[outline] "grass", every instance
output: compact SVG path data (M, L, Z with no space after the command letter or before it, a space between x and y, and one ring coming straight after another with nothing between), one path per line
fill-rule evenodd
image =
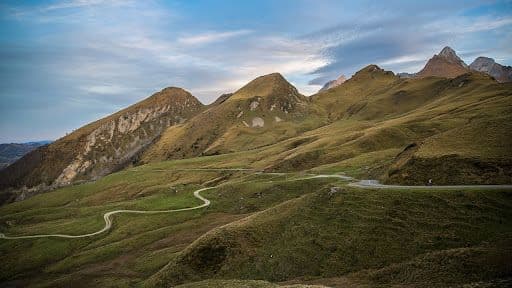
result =
M261 279L273 282L301 278L329 278L370 269L381 269L397 263L412 261L412 265L417 265L415 257L428 253L488 245L494 247L505 240L505 247L509 247L512 235L511 191L427 191L362 190L351 188L346 188L332 195L328 188L288 201L245 219L214 230L199 239L180 253L170 264L150 281L151 285L160 286L164 283L175 283L197 281L203 278L228 278ZM488 280L489 274L493 277L505 276L512 272L509 267L493 268L495 266L484 266L493 271L475 277L470 280ZM428 284L429 279L402 279L401 285ZM493 257L477 253L478 263L493 263ZM458 284L468 280L461 276L451 279ZM460 273L471 273L461 268Z
M0 249L6 266L0 273L0 283L20 283L24 286L66 286L71 283L77 287L94 283L103 283L118 274L127 276L114 282L120 286L131 281L137 283L149 277L167 264L170 259L203 234L216 227L235 221L252 213L309 192L301 188L327 184L334 179L321 179L310 181L289 181L301 175L283 177L263 175L249 175L243 172L205 171L179 171L190 163L180 161L141 166L110 175L96 182L67 187L33 197L24 201L0 207L0 222L5 235L25 235L43 233L61 233L78 234L96 231L103 227L103 213L117 209L134 209L151 210L185 208L197 205L199 201L191 195L201 184L220 177L225 182L221 187L203 194L212 200L212 206L206 209L168 214L142 215L124 214L115 215L113 227L109 232L89 238L77 239L46 238L27 240L5 240L0 242ZM101 272L118 263L124 263L118 271L106 274ZM176 192L170 192L171 185Z

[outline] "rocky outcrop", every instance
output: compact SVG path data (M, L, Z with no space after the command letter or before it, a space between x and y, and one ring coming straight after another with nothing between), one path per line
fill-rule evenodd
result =
M449 78L454 78L465 73L469 72L469 67L457 55L455 51L451 48L447 46L448 47L443 48L439 54L435 55L429 60L425 66L420 72L416 73L416 77L422 78L425 77L433 76Z
M512 66L504 66L498 63L496 63L494 59L486 57L478 57L468 66L472 70L482 72L494 77L497 81L502 83L507 82L512 82Z
M342 75L337 78L337 79L329 81L325 84L324 85L318 92L321 92L338 86L342 84L347 80L345 76L346 75Z
M183 122L203 109L203 105L193 96L183 89L171 87L167 88L136 104L112 115L83 127L68 135L41 149L35 150L0 172L0 189L10 191L11 196L2 198L25 198L27 194L18 191L29 191L33 194L41 190L68 185L77 181L93 180L120 169L125 166L137 161L137 156L150 144L155 141L166 128Z

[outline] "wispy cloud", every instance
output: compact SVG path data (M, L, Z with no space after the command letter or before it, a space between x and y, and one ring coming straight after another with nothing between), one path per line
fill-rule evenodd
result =
M113 5L117 5L131 3L134 1L132 0L70 0L68 1L64 1L55 3L40 7L40 11L50 11L64 9L77 8L81 8L91 6L102 5L106 4Z
M396 72L416 72L430 56L446 45L452 46L464 57L472 57L480 53L511 63L512 51L509 44L512 34L510 13L498 11L480 12L480 0L467 0L462 4L443 0L390 2L360 1L349 2L333 1L280 1L198 2L192 1L70 0L45 2L41 4L19 3L1 4L0 16L8 25L0 28L0 123L1 135L30 135L35 128L56 138L71 126L76 127L135 102L166 86L180 86L190 91L204 103L211 102L222 93L234 91L257 76L279 71L304 94L311 94L327 81L344 74L348 76L368 64L377 64ZM463 12L475 8L471 15ZM19 118L27 119L20 124Z
M222 41L235 37L246 35L251 33L253 31L242 29L244 30L229 31L219 32L213 31L196 35L186 36L178 38L178 42L188 45L198 45L205 44Z

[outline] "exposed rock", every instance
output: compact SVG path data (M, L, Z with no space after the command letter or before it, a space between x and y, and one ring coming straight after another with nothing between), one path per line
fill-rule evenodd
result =
M134 161L136 156L159 136L167 127L181 123L188 117L201 111L203 106L197 99L183 89L171 87L167 88L136 104L112 115L83 127L45 147L35 150L0 172L0 190L8 189L12 191L24 187L28 187L18 191L24 195L35 195L39 187L49 188L68 185L78 180L88 180L95 179L115 171Z
M496 63L494 59L486 57L478 57L469 65L470 69L481 72L485 73L493 77L499 82L512 82L512 66L504 66L498 63Z
M258 117L254 117L252 120L252 127L264 127L264 120L262 118Z
M416 73L416 77L426 77L433 76L449 78L453 78L463 74L469 72L469 67L457 55L455 51L451 48L447 46L448 47L443 48L439 54L435 55L429 60L425 66L420 72Z
M256 101L252 101L250 104L250 110L252 111L256 110L260 103L259 102L255 100Z
M280 117L276 116L273 118L275 118L275 122L277 123L283 121Z
M337 79L329 81L325 84L324 85L318 92L321 92L338 86L345 82L347 80L345 76L346 75L342 75L337 78Z

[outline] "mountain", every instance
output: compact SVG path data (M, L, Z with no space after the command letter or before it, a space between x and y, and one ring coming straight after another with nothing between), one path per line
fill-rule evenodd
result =
M509 188L489 189L478 187L450 189L439 187L431 189L409 187L377 189L352 185L344 176L360 179L376 179L389 184L425 184L431 178L434 184L512 184L512 83L499 83L489 75L471 70L454 78L438 77L402 78L375 65L370 65L361 69L343 84L306 98L278 73L258 77L234 93L206 106L200 105L182 121L161 126L163 132L129 160L138 164L90 182L63 187L21 201L0 206L0 251L5 269L0 272L1 287L305 287L309 284L339 287L511 287L512 199ZM114 221L108 231L79 239L46 238L9 240L1 238L56 233L81 235L100 230L108 219ZM58 158L46 153L46 166L68 157L61 143ZM103 213L125 209L159 213L123 213L111 218L102 217ZM99 126L94 122L88 134ZM127 133L139 135L139 128ZM119 145L115 135L111 142Z
M320 111L315 111L315 106L310 104L308 98L302 95L279 73L274 73L256 78L224 100L200 113L182 125L171 127L164 132L159 140L146 151L142 157L143 163L173 159L188 158L203 155L209 155L220 154L251 149L275 143L281 140L295 136L301 132L319 126L321 121Z
M430 59L428 61L424 68L416 74L416 77L422 78L424 77L435 76L440 77L453 78L468 72L469 70L468 66L457 55L455 51L451 48L447 46L442 49L440 53L435 55Z
M224 102L228 99L234 94L232 93L225 93L227 94L223 94L217 98L214 102L209 105L211 106L216 106Z
M340 85L346 81L346 77L343 75L342 75L337 78L337 79L329 81L326 83L324 85L318 92L320 92L336 87Z
M496 63L494 59L486 57L477 57L469 66L470 69L481 72L486 73L493 77L499 82L512 82L512 66L504 66L498 63Z
M188 92L180 88L168 87L140 102L107 117L89 124L48 145L37 148L6 168L0 171L0 190L4 190L0 198L5 201L24 198L39 191L70 184L77 181L85 181L95 179L120 169L134 161L143 150L160 136L167 127L179 124L201 111L204 107L197 99Z
M17 143L8 143L0 144L0 169L7 167L10 164L14 162L29 152L37 148L37 147L45 145L51 143L51 141L35 141L37 142Z

